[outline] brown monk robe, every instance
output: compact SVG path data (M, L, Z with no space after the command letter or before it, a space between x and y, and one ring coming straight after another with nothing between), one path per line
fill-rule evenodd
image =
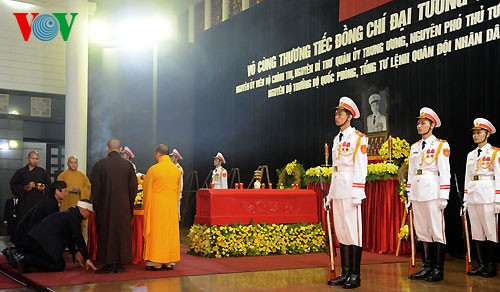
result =
M130 262L132 258L132 245L131 222L133 214L133 204L137 191L137 179L132 164L120 156L120 140L113 138L108 141L107 147L108 157L101 160L94 165L91 176L91 187L93 199L93 205L95 212L95 221L98 241L97 248L97 261L106 265L104 267L96 271L96 273L120 273L124 272L123 264Z

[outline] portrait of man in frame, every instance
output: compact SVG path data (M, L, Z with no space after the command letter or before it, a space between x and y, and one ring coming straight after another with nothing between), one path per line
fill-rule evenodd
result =
M363 103L365 108L364 113L366 113L364 120L365 122L365 130L367 134L369 133L386 132L388 131L387 106L387 99L388 95L386 89L379 91L371 91L364 94L364 100L367 100Z

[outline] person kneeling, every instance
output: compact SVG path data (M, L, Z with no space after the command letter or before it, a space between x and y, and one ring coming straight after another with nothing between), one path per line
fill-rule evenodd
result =
M89 258L85 241L81 232L81 221L88 218L93 209L89 200L82 200L77 203L77 207L73 207L65 211L52 214L47 217L24 237L15 254L14 258L22 273L28 272L33 268L46 271L63 271L66 265L63 254L67 247L73 256L73 262L77 262L80 266L84 266L87 270L90 268L97 270L93 263Z

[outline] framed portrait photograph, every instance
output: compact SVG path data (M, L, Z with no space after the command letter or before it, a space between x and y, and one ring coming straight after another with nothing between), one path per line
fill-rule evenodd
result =
M365 128L366 135L367 134L384 132L388 132L389 128L388 119L388 89L378 90L369 91L363 94L363 117Z

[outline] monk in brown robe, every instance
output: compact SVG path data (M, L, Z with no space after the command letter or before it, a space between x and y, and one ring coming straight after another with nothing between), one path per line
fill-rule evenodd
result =
M103 267L95 272L101 274L114 273L121 273L125 270L123 265L131 261L132 257L132 245L131 222L133 214L133 205L135 197L137 193L137 181L134 169L131 163L121 157L120 152L121 148L119 139L113 138L107 142L107 149L108 157L101 160L94 165L91 175L91 187L93 198L93 207L95 211L95 221L98 241L97 248L97 261L106 265Z

